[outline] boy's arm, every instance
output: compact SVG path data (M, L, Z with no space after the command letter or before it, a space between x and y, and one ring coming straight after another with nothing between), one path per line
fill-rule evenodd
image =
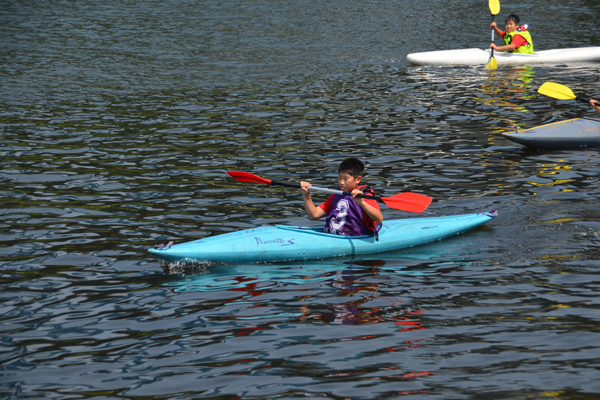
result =
M490 46L490 48L493 48L494 50L501 51L512 51L516 49L517 48L516 45L512 44L501 46L496 46L493 42Z
M496 22L492 22L490 26L494 29L496 35L500 37L504 37L501 35L504 33L498 28L497 27Z
M359 189L355 189L352 193L353 195L353 199L363 210L371 219L377 223L382 223L384 218L381 212L378 208L373 206L367 202L364 198L356 198L354 195L363 193Z
M327 214L322 208L315 206L311 198L311 194L308 188L312 185L307 182L301 182L301 190L303 198L304 207L306 211L307 215L310 220L315 220L321 218Z
M519 48L521 46L526 45L528 44L527 40L521 35L517 34L513 36L513 38L511 44L503 46L497 47L499 46L491 45L490 47L495 49L499 51L512 51Z

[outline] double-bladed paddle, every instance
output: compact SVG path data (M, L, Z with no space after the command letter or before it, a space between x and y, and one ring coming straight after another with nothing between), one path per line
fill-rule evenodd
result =
M500 5L499 0L489 0L489 6L492 16L492 22L494 22L495 16L499 13L500 9ZM491 48L491 54L490 59L488 63L485 68L488 69L493 70L497 69L497 62L493 55L494 54L494 50L495 49ZM495 30L496 29L492 28L492 42L494 41L495 35L494 37Z
M589 101L576 96L570 88L564 85L556 83L550 82L546 82L537 90L541 94L561 100L575 100L586 103L589 103Z
M432 200L430 197L421 194L408 192L410 193L402 193L389 197L384 197L364 195L360 194L356 197L374 200L385 203L388 207L405 211L417 213L421 213L428 207ZM301 188L301 184L283 182L265 179L247 172L237 171L229 171L226 173L238 181L243 182L258 183L262 184L283 186L295 188ZM339 194L351 196L350 192L310 186L309 190L317 191L334 194Z

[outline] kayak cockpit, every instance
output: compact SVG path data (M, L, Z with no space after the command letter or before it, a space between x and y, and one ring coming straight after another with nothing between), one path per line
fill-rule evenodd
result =
M338 235L330 233L323 232L323 227L304 227L298 226L278 225L274 226L278 229L294 231L300 232L304 234L312 234L321 236L325 236L329 238L352 239L363 239L372 238L375 236L371 235L349 236Z

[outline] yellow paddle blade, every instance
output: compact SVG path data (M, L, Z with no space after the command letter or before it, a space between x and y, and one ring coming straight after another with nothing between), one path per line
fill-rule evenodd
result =
M492 56L490 60L486 66L485 68L489 70L496 70L497 68L497 63L496 59Z
M572 90L566 86L559 84L551 82L546 82L537 90L541 94L561 100L577 99Z
M492 15L497 15L500 11L500 5L499 0L489 0L489 7Z

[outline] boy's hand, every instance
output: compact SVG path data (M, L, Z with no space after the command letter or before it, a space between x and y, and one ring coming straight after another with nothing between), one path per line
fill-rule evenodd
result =
M356 196L359 194L363 194L363 192L362 191L358 189L354 189L351 193L354 201L359 205L363 203L364 199L365 198L357 198Z
M303 197L306 198L310 197L310 191L308 188L313 185L310 184L310 183L302 181L300 184Z
M497 27L496 22L492 22L490 26L492 28L496 28Z
M315 206L311 198L311 194L309 188L311 184L307 182L301 182L300 187L301 187L301 191L303 198L303 202L306 213L310 220L317 220L328 214L320 207L315 207Z
M589 101L593 108L594 107L596 110L596 111L600 112L600 103L597 101L592 99L592 100Z
M491 43L490 48L494 49L495 50L499 47L493 43Z

